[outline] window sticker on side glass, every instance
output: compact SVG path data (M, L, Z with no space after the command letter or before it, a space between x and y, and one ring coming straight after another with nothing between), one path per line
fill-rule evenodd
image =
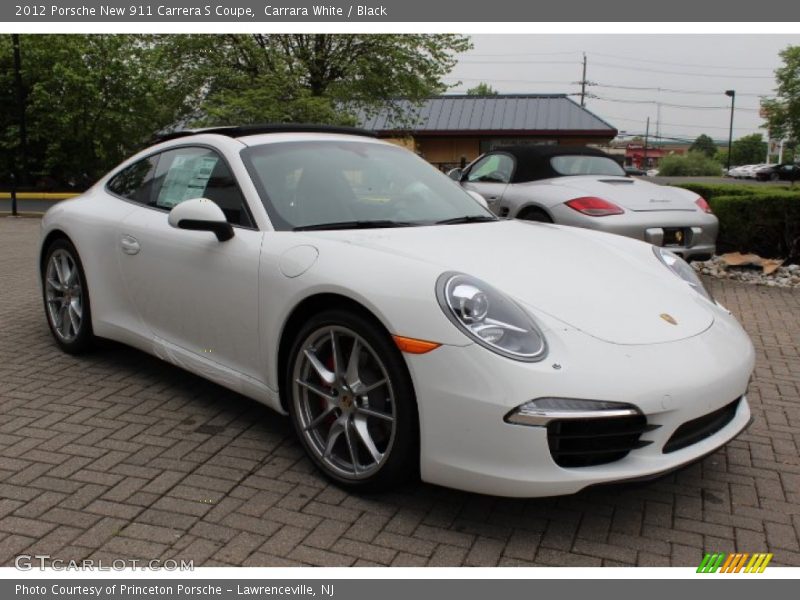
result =
M219 159L214 156L176 156L165 178L157 200L157 205L166 208L171 208L186 200L203 197L210 177Z

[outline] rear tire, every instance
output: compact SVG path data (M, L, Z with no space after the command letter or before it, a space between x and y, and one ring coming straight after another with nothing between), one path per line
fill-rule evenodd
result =
M295 430L307 454L324 475L340 486L351 490L376 491L387 489L418 475L419 463L419 421L413 385L402 355L387 332L371 319L348 310L330 309L313 316L299 331L292 346L283 382L288 395L288 409Z
M543 209L536 207L529 207L522 210L517 216L518 219L522 220L546 223L553 223L552 219Z
M95 342L92 328L89 292L83 268L77 251L72 243L65 238L58 238L49 245L46 251L41 273L44 308L50 330L56 342L63 351L72 354L78 354L89 350Z

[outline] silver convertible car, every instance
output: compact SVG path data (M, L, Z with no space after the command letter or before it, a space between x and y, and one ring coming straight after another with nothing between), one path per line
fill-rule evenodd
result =
M648 242L656 246L664 247L688 260L707 260L715 251L719 223L705 199L688 190L655 184L629 177L615 160L600 150L576 146L546 146L542 145L499 148L482 155L464 169L455 169L448 174L466 189L482 194L495 214L500 216L588 228L618 234Z

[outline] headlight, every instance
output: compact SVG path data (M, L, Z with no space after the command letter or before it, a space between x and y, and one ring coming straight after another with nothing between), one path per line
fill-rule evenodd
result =
M479 344L497 353L512 359L524 361L537 361L542 359L547 351L544 337L527 313L513 301L484 282L468 275L450 272L442 274L437 281L436 292L439 303L448 318L460 329Z
M675 253L660 247L652 247L656 256L664 265L696 291L704 297L713 303L714 299L711 295L705 288L694 270L688 263Z

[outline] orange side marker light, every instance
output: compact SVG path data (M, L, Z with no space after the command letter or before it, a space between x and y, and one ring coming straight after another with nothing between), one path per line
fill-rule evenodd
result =
M441 346L441 344L434 342L395 335L393 337L396 344L401 351L412 354L424 354L436 349Z

